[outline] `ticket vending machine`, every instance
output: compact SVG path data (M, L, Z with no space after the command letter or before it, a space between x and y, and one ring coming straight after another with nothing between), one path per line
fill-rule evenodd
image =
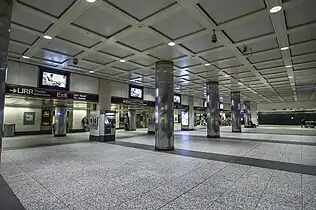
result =
M89 139L92 141L99 141L104 142L111 141L115 141L116 123L116 119L115 117L116 113L115 111L107 110L102 110L104 111L100 111L100 115L98 116L94 116L90 117L90 135Z

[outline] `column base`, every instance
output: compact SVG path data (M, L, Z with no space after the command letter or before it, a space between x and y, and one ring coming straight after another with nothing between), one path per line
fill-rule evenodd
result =
M166 148L161 148L155 147L155 150L158 151L173 151L174 149L174 147Z
M207 135L207 138L220 138L220 135Z
M147 131L147 134L155 134L155 131Z
M65 134L55 134L52 136L57 137L65 137L67 135Z
M181 128L181 131L194 131L194 128Z
M95 141L104 142L115 141L115 135L105 136L94 136L90 135L89 138L90 141Z

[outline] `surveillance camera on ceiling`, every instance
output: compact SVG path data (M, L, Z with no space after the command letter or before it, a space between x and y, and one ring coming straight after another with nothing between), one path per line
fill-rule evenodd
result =
M212 43L217 43L217 36L215 32L215 29L213 29L212 39Z
M76 65L78 64L78 59L76 58L73 59L73 64Z

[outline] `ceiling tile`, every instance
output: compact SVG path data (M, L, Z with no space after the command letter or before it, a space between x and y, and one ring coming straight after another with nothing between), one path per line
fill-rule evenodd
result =
M75 24L79 26L90 30L103 35L105 36L109 36L124 28L128 26L129 25L123 22L118 18L114 16L103 11L97 7L93 6L92 6L84 12L74 23Z
M166 35L172 39L174 39L199 31L204 30L204 29L201 24L197 22L185 11L181 11L176 13L172 16L152 26L155 28L155 29Z
M57 36L68 41L81 45L88 47L91 47L99 42L99 40L95 38L91 38L90 36L80 33L79 33L75 30L68 28L67 28Z

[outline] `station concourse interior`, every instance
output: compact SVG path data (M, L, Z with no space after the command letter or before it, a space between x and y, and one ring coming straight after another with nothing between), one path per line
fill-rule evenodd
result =
M316 210L316 29L315 0L0 0L0 146L0 210L139 210L143 209L176 210Z

